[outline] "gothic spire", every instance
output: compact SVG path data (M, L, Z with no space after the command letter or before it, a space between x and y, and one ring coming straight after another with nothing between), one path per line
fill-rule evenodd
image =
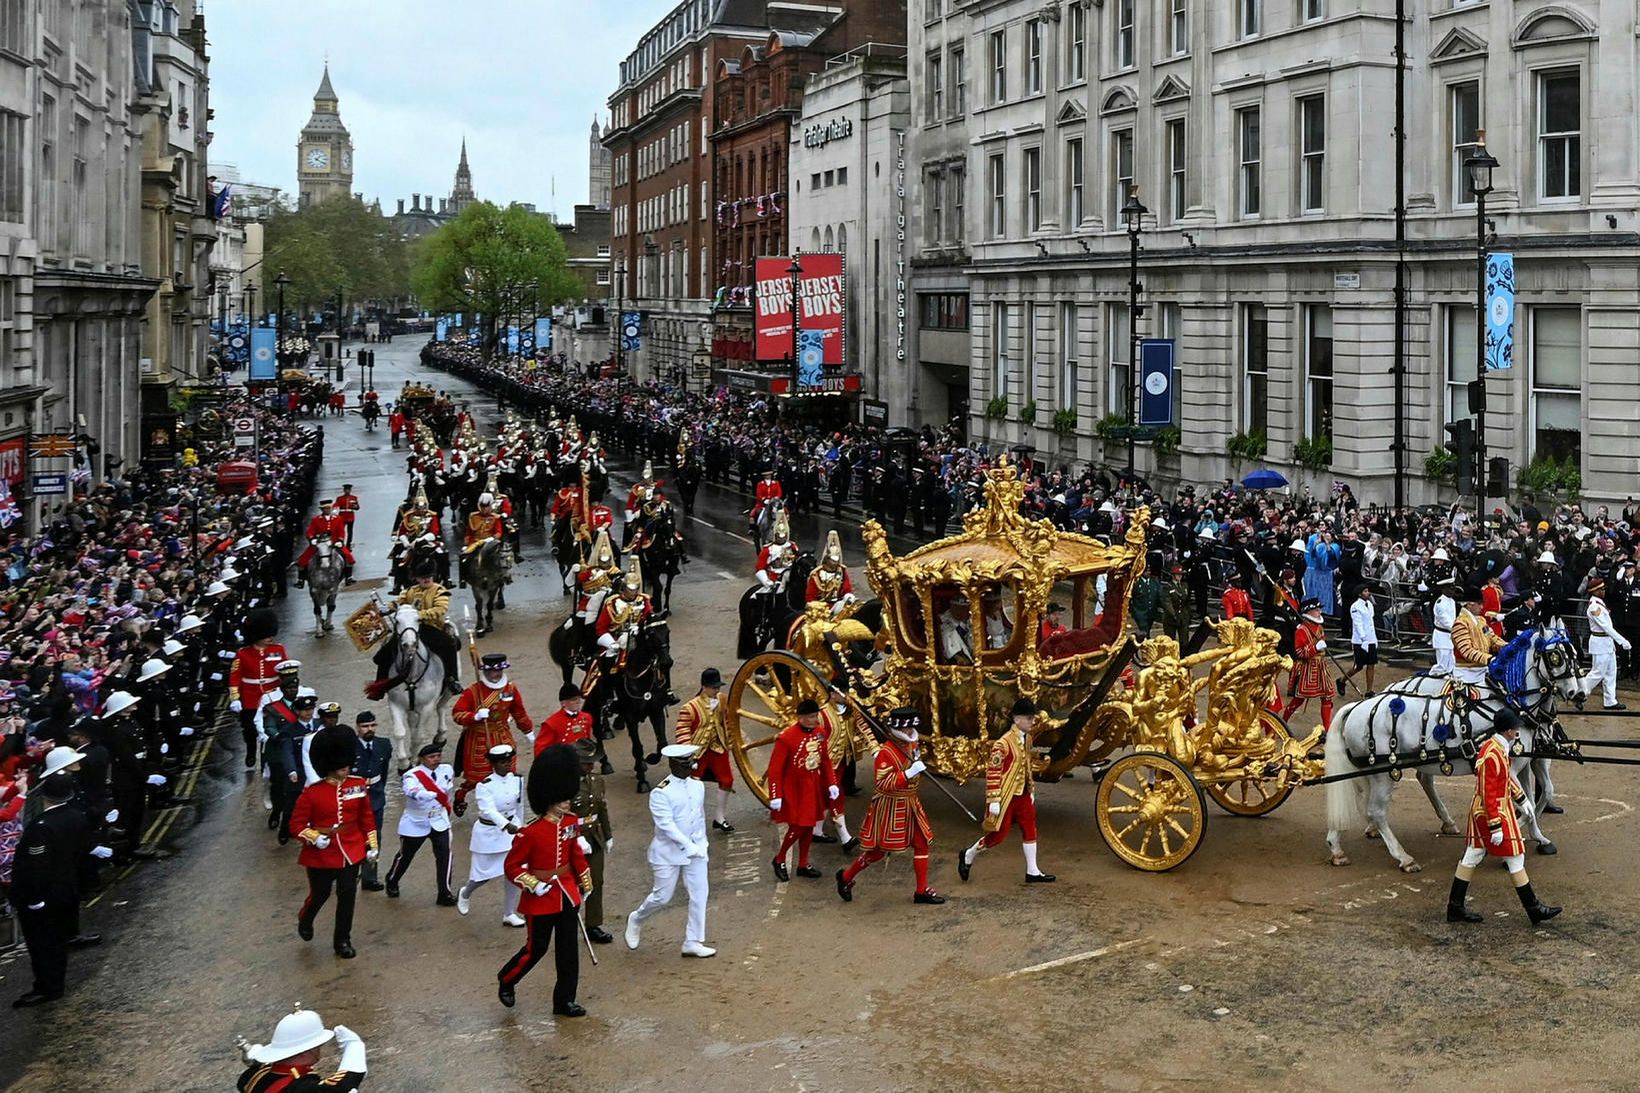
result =
M324 101L333 102L338 101L332 86L327 63L325 65L322 81L314 97L316 102Z

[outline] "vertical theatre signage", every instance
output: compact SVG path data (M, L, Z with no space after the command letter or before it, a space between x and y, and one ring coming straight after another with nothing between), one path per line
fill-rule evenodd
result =
M907 299L908 291L906 275L906 248L907 234L905 132L896 132L896 187L897 219L895 244L896 250L896 361L903 363L906 359Z
M1513 324L1515 305L1515 271L1512 253L1492 253L1487 256L1486 281L1486 330L1485 363L1487 371L1508 369L1512 366L1514 353Z
M823 364L830 366L842 365L844 358L844 264L842 255L835 253L814 253L800 256L803 273L799 283L799 329L818 332L823 336ZM755 326L757 359L763 363L790 360L792 344L789 258L757 258Z

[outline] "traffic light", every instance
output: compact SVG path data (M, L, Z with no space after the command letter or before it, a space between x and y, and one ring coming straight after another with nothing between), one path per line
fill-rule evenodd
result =
M1487 477L1487 497L1508 497L1509 462L1507 457L1491 457L1488 462Z
M1465 418L1446 424L1445 430L1449 437L1444 446L1454 455L1456 485L1459 496L1473 496L1476 489L1476 461L1474 443L1474 425L1471 419Z
M1483 413L1486 407L1486 389L1484 379L1477 379L1468 382L1466 386L1469 414L1474 415Z

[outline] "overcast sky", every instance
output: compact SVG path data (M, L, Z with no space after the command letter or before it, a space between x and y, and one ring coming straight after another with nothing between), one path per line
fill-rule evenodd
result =
M354 141L354 188L389 211L413 193L449 195L464 133L477 195L485 200L528 202L568 219L574 204L588 201L587 154L592 116L606 117L606 102L618 79L618 66L642 34L675 5L677 0L468 0L455 4L425 0L203 0L210 51L213 161L238 165L244 180L296 191L296 138L309 117L327 53L341 116Z

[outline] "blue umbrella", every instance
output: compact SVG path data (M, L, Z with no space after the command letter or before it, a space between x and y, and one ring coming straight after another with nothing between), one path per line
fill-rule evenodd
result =
M1288 485L1287 479L1277 471L1265 468L1257 470L1246 476L1242 481L1242 485L1249 489L1274 489Z

